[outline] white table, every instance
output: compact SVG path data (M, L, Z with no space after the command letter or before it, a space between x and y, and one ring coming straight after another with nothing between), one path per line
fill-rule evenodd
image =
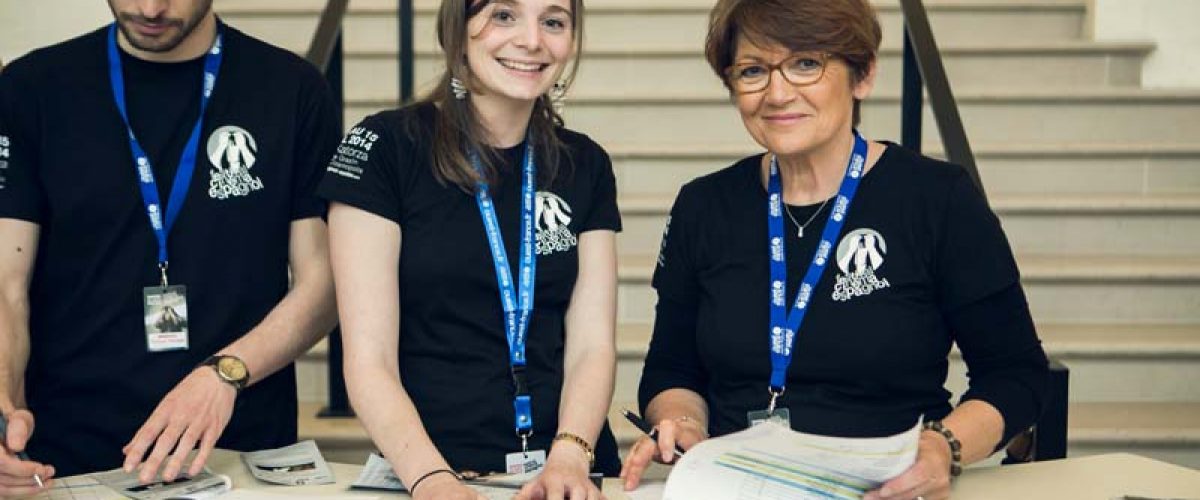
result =
M1200 471L1162 462L1131 454L1118 453L1036 463L998 467L968 469L953 485L953 498L957 500L1060 500L1067 499L1108 500L1125 495L1159 498L1200 500ZM384 498L410 498L404 494L374 491L349 490L349 486L359 474L361 465L330 463L338 483L327 485L291 487L261 483L252 477L237 453L219 450L213 453L209 465L213 472L230 476L236 488L268 491L295 497L332 494ZM617 479L605 479L603 491L609 500L629 500Z

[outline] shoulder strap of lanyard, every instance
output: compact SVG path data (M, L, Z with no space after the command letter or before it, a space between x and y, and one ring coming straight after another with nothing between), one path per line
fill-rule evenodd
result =
M772 156L768 186L768 247L770 255L770 321L771 377L769 389L772 395L769 411L773 411L775 400L785 389L787 371L791 361L794 342L808 310L807 306L832 252L834 243L841 233L845 218L854 198L864 170L868 143L854 130L854 147L832 209L822 233L820 241L802 281L793 307L789 313L786 308L787 267L782 213L783 209L782 184L777 159Z
M476 201L485 226L500 292L509 349L509 359L516 390L514 398L515 428L525 447L532 432L533 417L531 407L531 399L527 384L525 347L528 328L533 307L536 270L534 238L535 167L532 143L527 139L522 166L521 239L519 269L519 281L515 290L508 259L492 199L486 182L479 182L476 194ZM476 170L482 173L483 169L477 152L472 151L469 156Z
M216 38L212 46L205 56L202 90L199 115L183 151L168 200L165 217L163 216L155 177L148 157L138 141L131 127L127 109L124 74L117 42L118 27L114 22L109 29L107 54L110 78L115 104L126 127L144 205L158 244L158 262L163 274L163 284L166 285L166 269L168 262L167 238L177 218L188 191L194 170L204 114L217 80L222 59L222 26L218 23Z

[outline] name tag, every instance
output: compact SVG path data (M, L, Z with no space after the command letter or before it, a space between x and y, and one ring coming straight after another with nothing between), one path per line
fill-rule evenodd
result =
M505 458L506 464L506 472L509 474L522 474L541 470L545 466L547 456L545 450L531 450L527 452L517 452L507 454Z
M770 421L779 423L790 428L790 411L786 408L777 408L772 413L765 410L753 411L747 413L748 422L751 428L759 424Z
M181 285L145 287L143 291L144 313L144 324L147 341L147 351L152 352L162 352L189 349L188 322L188 311L186 297L186 287Z

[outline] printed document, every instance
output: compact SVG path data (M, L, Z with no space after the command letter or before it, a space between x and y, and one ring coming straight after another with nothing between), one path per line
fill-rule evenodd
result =
M170 482L165 481L159 476L152 483L140 484L136 473L126 473L121 469L98 473L92 476L106 487L126 497L138 500L196 500L214 498L233 489L229 476L215 475L206 470L192 477L182 477Z
M683 455L668 477L662 500L757 500L860 499L863 495L904 472L915 462L921 426L920 420L909 430L893 436L877 438L841 438L800 433L778 423L768 421L740 432L701 442Z
M287 447L243 453L241 457L254 477L264 482L291 486L333 484L335 480L333 473L321 454L315 442L310 439Z
M371 453L359 476L350 488L363 489L407 492L407 489L395 474L389 462L381 455L377 453ZM472 483L468 485L489 500L509 500L514 496L523 482L514 482L510 484L505 482L497 481L494 486Z

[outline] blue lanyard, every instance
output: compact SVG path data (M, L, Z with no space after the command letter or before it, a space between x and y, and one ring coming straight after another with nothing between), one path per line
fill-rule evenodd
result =
M124 76L117 41L117 26L115 22L109 27L108 56L110 79L116 105L126 127L144 205L158 244L158 262L162 277L163 286L167 285L166 273L168 262L167 238L177 218L188 191L194 170L204 114L217 80L222 58L222 29L218 23L215 41L205 57L203 81L199 115L181 157L169 197L165 217L163 215L156 182L148 156L140 145L130 125L127 111Z
M476 194L476 201L485 226L503 306L510 365L516 389L514 399L516 433L521 437L523 448L527 448L527 439L532 433L533 420L530 397L526 376L526 338L534 300L536 265L534 238L535 165L531 142L527 138L523 162L523 182L522 186L521 229L519 292L515 291L506 251L492 199L486 182L479 182ZM477 152L472 151L469 156L476 170L483 172Z
M773 412L776 400L785 391L786 373L791 361L796 334L805 318L812 295L834 248L834 242L841 232L847 213L854 198L865 167L868 143L854 130L854 147L835 201L823 231L820 241L798 291L793 308L789 313L786 309L786 297L787 271L785 251L782 190L782 185L776 156L771 158L768 188L768 244L771 276L770 291L771 302L770 315L770 342L772 370L769 389L772 396L767 412Z

